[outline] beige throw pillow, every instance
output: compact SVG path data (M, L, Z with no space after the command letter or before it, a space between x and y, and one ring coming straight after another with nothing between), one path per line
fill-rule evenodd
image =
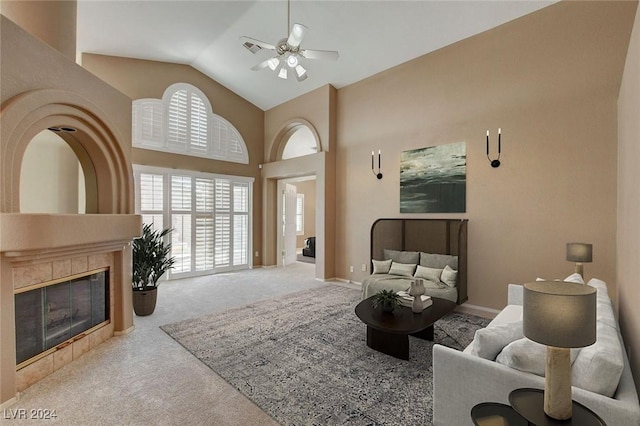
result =
M392 275L396 275L409 277L413 277L414 270L416 269L416 264L405 264L393 261L392 260L391 267L388 274Z
M414 275L415 278L420 278L437 283L440 282L440 278L442 274L443 269L431 268L418 265Z
M381 260L372 260L373 264L373 274L388 274L392 263L392 260L388 259L390 260L379 261Z
M458 271L454 270L449 266L445 266L442 272L440 280L444 283L450 287L455 287L457 283L457 277Z

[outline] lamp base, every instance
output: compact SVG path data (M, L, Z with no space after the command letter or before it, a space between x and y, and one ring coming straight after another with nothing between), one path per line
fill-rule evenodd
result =
M544 411L548 416L557 420L569 420L572 416L571 372L570 357L570 349L548 346L546 356L545 384L544 399Z
M581 274L579 275L584 278L583 271L583 263L580 262L576 262L575 265L575 273Z

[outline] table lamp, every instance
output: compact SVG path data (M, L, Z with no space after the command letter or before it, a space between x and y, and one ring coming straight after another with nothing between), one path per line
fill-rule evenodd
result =
M566 260L569 261L575 262L575 272L579 274L583 277L583 263L588 263L592 262L592 244L584 243L580 243L574 242L572 243L567 243L566 254Z
M546 357L544 400L544 413L557 420L568 420L572 415L570 348L585 347L596 342L596 290L590 286L572 283L547 281L539 281L524 284L523 313L523 331L525 336L531 340L547 346Z

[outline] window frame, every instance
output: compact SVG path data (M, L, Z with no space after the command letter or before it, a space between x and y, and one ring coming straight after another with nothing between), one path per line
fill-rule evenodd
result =
M133 164L135 183L135 202L136 214L148 214L141 210L141 199L140 174L163 175L163 203L162 218L164 227L173 226L174 209L172 203L172 177L177 176L190 177L191 205L191 210L180 210L180 214L190 214L190 263L188 271L176 272L173 268L168 271L168 279L192 277L236 270L249 269L253 267L252 247L253 239L252 225L253 207L253 183L255 179L251 177L237 176L208 173ZM203 217L212 218L214 227L213 244L213 268L197 271L197 235L196 220ZM229 225L229 264L219 267L216 262L216 240L215 227L218 214L227 216ZM213 181L213 200L214 206L212 211L199 210L196 194L197 179ZM235 254L237 252L234 226L236 217L246 217L246 231L243 240L246 244L243 257L244 263L237 265ZM215 187L218 181L230 181L230 207L225 211L216 208ZM235 212L233 186L241 186L246 187L246 202L243 202L247 211ZM166 237L166 242L172 242L172 233Z

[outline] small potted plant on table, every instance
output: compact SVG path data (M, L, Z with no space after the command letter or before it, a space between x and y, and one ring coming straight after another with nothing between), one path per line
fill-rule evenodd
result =
M164 243L164 237L170 233L173 229L168 228L161 231L155 231L151 224L144 224L143 229L142 236L133 240L133 275L132 279L133 291L133 302L134 312L139 316L144 316L152 314L155 309L157 297L158 280L165 272L173 266L175 258L170 256L171 250L171 243Z
M400 296L391 290L382 290L373 296L372 305L375 310L380 306L383 312L388 313L392 313L397 307L401 306L400 301Z

